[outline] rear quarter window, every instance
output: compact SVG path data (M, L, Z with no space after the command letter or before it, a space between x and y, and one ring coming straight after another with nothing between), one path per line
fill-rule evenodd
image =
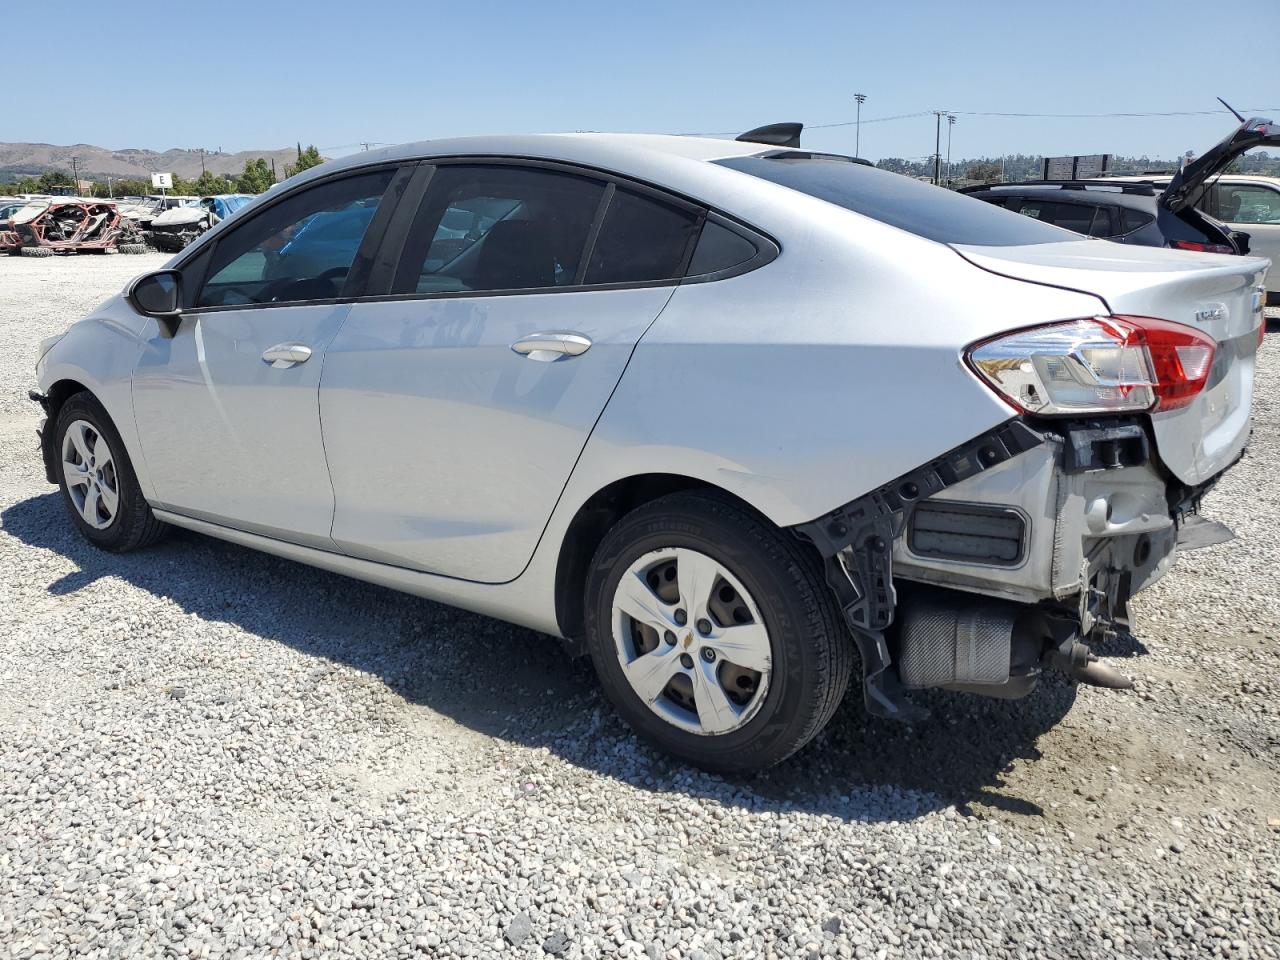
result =
M943 243L990 246L1005 246L1072 241L1079 238L1070 232L1014 214L990 203L843 158L806 155L769 154L716 160L717 164L784 186L928 239Z

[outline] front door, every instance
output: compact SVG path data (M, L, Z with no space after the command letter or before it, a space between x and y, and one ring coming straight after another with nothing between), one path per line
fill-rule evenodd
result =
M178 513L280 539L331 549L333 498L321 435L317 396L324 353L350 312L348 273L394 171L385 170L326 181L290 194L229 230L207 251L183 269L184 301L188 306L172 339L157 334L146 346L133 378L133 401L142 447L159 506ZM336 241L333 223L345 227Z
M684 267L699 220L697 210L563 170L506 165L455 164L436 167L404 246L389 299L357 304L327 352L320 393L324 439L336 499L333 536L340 548L354 556L475 581L502 582L515 578L526 566L584 445L643 333L664 308Z

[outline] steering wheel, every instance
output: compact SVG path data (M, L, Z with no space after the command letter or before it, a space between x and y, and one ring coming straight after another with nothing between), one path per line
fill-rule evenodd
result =
M329 295L336 296L340 289L339 281L349 273L350 268L346 266L338 266L325 271L315 277L303 278L284 278L274 281L261 291L263 298L262 302L278 302L294 300L329 299L328 296L299 296L300 291L310 292L322 284L328 284L333 288Z

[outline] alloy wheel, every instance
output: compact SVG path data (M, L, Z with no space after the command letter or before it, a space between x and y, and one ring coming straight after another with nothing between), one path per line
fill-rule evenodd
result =
M630 566L619 581L613 600L613 634L617 655L631 689L652 711L671 724L699 735L723 735L750 722L766 698L772 666L770 639L758 606L739 580L719 562L696 550L674 547L648 552Z
M62 471L68 494L84 522L95 529L104 530L115 520L119 507L119 485L113 454L105 439L93 424L85 420L74 420L65 430L62 448Z

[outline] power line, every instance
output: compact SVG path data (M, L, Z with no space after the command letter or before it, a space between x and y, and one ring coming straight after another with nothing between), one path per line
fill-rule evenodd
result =
M1196 116L1214 116L1229 112L1223 109L1212 110L1147 112L1079 113L1036 113L950 110L945 112L958 116L986 116L993 117L1062 119L1067 118L1096 119L1119 118L1150 118ZM861 124L877 123L932 116L936 111L925 110L877 118L862 118ZM850 120L804 125L807 130L836 128L858 125L857 118ZM1256 114L1280 112L1280 107L1245 108L1245 114ZM680 134L686 136L734 136L742 131L724 131L712 133L694 133Z

